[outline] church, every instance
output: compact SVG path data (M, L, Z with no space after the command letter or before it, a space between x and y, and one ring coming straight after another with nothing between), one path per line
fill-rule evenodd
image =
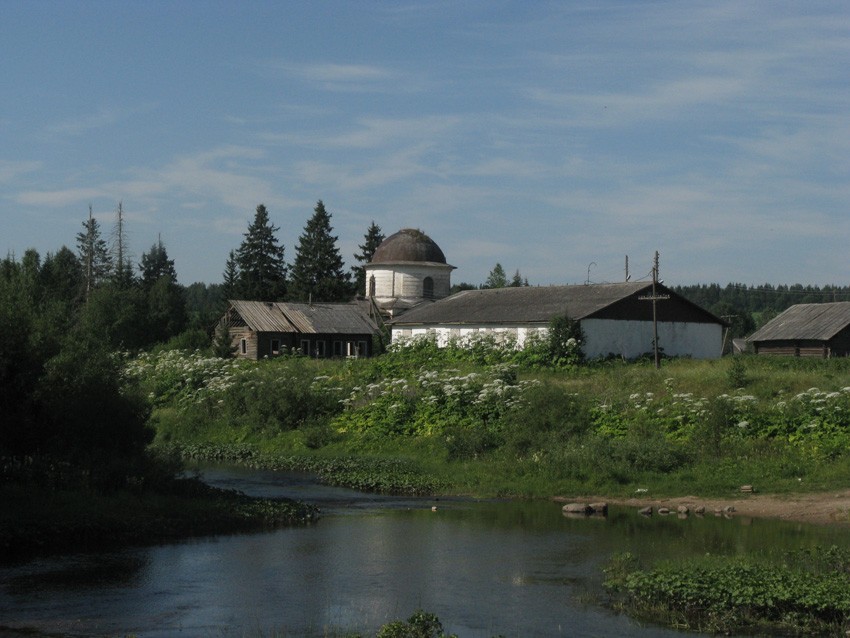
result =
M380 311L390 328L393 343L422 336L434 338L440 346L481 333L491 333L499 341L511 341L520 347L531 334L546 335L551 319L566 316L580 324L585 339L581 346L586 359L610 357L635 359L653 351L654 334L657 327L659 345L665 356L712 359L721 357L724 321L660 284L655 284L654 302L652 281L560 286L518 287L461 291L451 296L451 272L456 268L447 263L444 253L434 241L419 229L403 229L383 241L366 267L366 298Z

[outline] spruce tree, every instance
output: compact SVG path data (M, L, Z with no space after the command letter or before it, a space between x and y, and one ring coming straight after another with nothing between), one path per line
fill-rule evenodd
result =
M308 221L296 247L296 256L292 268L292 298L301 301L313 300L326 302L349 301L353 294L350 274L344 271L344 264L336 244L337 238L331 234L330 215L325 208L323 202L319 200L314 210L314 214Z
M223 281L221 287L221 297L222 305L226 305L229 300L236 298L238 292L239 280L239 269L237 261L237 255L235 250L231 250L226 261L223 276Z
M141 283L143 287L147 289L151 287L162 277L166 277L170 283L177 284L177 278L173 260L168 258L167 252L161 240L162 239L158 239L157 243L153 244L149 251L143 254L139 268L141 275Z
M255 217L244 236L245 238L236 253L236 263L238 267L239 275L236 297L247 300L278 301L285 298L287 291L287 270L284 258L284 247L278 243L275 233L280 229L271 224L266 207L261 203L256 209Z
M517 269L514 274L512 279L510 283L510 287L521 287L524 285L528 286L527 281L524 283L523 279L520 273L519 269Z
M90 294L91 290L109 278L112 268L112 264L109 249L106 241L102 238L99 224L92 214L92 207L89 205L89 218L82 223L84 230L77 234L77 251L83 270L86 298Z
M143 254L139 268L141 272L141 289L146 302L147 333L152 342L164 342L180 333L186 327L187 321L186 303L183 289L178 283L173 259L169 259L164 243L159 239L148 252Z
M375 252L385 238L379 226L377 226L373 220L364 237L364 244L359 245L361 253L353 255L358 264L357 266L352 267L355 279L355 289L358 294L365 294L366 290L366 276L365 265L370 262Z

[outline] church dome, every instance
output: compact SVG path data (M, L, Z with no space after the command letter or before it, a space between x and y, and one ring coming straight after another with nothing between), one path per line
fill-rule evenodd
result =
M402 229L384 240L376 250L370 263L426 262L446 264L446 259L442 251L436 243L420 230L416 229Z

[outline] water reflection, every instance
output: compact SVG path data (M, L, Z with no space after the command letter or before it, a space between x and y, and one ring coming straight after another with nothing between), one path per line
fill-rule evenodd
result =
M71 556L0 569L0 625L37 627L42 630L87 635L188 636L262 635L277 631L296 636L321 636L334 627L371 634L384 622L406 617L419 607L437 613L447 630L465 638L504 636L679 636L674 632L640 626L597 605L584 603L599 592L602 564L615 552L630 551L642 557L737 553L779 547L797 548L821 544L848 544L842 530L793 524L716 518L642 517L632 510L612 508L607 519L567 519L555 503L440 501L425 500L378 497L318 486L312 499L308 479L272 473L218 470L217 480L251 493L288 496L296 489L304 499L319 501L326 513L316 525L254 535L227 536L144 549L85 556Z

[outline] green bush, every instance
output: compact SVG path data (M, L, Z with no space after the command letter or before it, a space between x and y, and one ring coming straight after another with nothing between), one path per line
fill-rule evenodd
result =
M640 569L631 556L621 556L614 559L607 569L606 586L622 595L619 604L637 617L666 617L680 626L685 625L698 631L717 633L735 633L769 627L819 635L840 633L850 617L850 576L847 572L848 557L846 551L819 548L815 550L759 560L748 558L715 556L660 563L648 569Z
M376 635L376 638L458 638L454 635L448 636L444 633L442 625L437 616L433 614L419 610L412 615L406 622L402 621L395 621L382 626Z

